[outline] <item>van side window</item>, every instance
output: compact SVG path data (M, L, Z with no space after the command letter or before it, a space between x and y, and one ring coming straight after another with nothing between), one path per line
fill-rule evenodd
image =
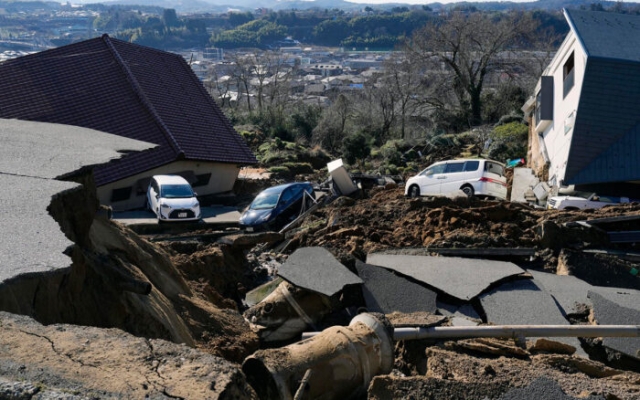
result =
M465 172L474 171L478 170L479 166L479 161L467 161L466 163L465 161L464 170Z
M431 167L425 170L421 175L428 176L430 175L444 173L446 165L447 164L440 164Z
M504 167L499 164L491 162L486 162L485 167L485 171L488 172L494 173L500 176L504 176Z
M462 172L465 163L463 162L454 162L452 163L447 163L447 166L445 170L445 173L451 173Z

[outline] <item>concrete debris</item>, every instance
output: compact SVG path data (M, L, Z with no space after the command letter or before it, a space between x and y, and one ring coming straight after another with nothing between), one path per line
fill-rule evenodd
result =
M435 313L436 309L436 293L419 284L413 282L404 276L400 276L384 268L373 265L363 263L358 260L356 263L356 268L359 276L364 282L362 290L367 309L369 312L381 312L387 314L394 312L409 313L421 311L431 313Z
M640 296L638 291L624 290L620 290L616 292L598 291L589 291L588 296L593 304L594 315L595 319L599 325L626 324L637 324L640 319ZM603 339L603 346L613 349L636 359L640 359L640 338L615 338L607 337Z
M363 283L362 279L351 272L342 264L327 250L321 247L308 247L296 250L278 269L278 275L298 287L314 291L327 296L335 295L349 285L359 285Z
M482 306L486 314L487 322L492 324L501 325L570 325L568 320L564 316L551 295L534 281L529 279L522 280L505 283L479 297ZM556 339L577 349L577 354L587 357L578 340L568 337Z
M527 270L533 277L537 285L543 287L556 301L561 308L565 315L582 313L585 309L582 305L590 303L587 297L588 291L593 289L593 286L574 276L566 275L559 275L532 270Z
M493 284L507 278L523 274L525 271L514 264L509 262L449 257L442 257L391 255L380 253L376 253L367 255L367 263L388 268L411 277L460 300L469 300L477 296L483 291Z

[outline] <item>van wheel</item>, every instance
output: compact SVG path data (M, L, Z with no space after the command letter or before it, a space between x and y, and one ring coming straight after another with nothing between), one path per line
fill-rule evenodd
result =
M472 186L466 185L461 188L461 191L469 198L474 196L474 190Z
M418 186L416 185L412 185L409 189L409 197L412 198L416 198L420 196L420 190Z

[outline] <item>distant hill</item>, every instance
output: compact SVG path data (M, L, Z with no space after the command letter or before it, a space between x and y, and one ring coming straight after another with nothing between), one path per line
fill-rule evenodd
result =
M78 4L101 3L107 5L112 4L154 6L174 9L180 13L208 12L219 13L235 10L249 11L259 8L267 8L275 10L295 9L302 10L313 8L353 10L362 9L368 5L376 9L388 9L394 7L413 7L417 5L398 3L373 4L353 3L342 0L315 0L309 1L293 0L171 0L77 0L73 2ZM548 10L559 10L563 8L577 8L581 6L588 6L593 3L599 3L606 9L618 3L614 1L582 0L539 0L528 2L494 1L480 2L471 2L463 1L445 4L437 2L425 4L435 10L460 6L472 6L479 10L535 9Z

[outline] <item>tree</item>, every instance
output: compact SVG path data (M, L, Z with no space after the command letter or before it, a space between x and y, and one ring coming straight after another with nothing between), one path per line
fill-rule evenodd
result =
M469 124L473 126L482 123L482 94L486 78L491 73L507 69L513 64L513 58L507 57L508 52L518 49L519 42L535 33L537 24L528 13L512 12L505 14L488 14L475 12L470 14L455 11L448 19L429 22L426 26L415 33L408 50L420 55L427 61L435 55L451 75L450 86L457 96L461 107L467 110L470 118Z
M179 20L175 9L164 9L163 14L163 18L164 22L167 27L167 28L180 26L179 25Z
M343 142L343 155L348 163L352 165L357 163L362 172L364 169L364 159L371 154L371 147L370 138L362 132L358 132L345 138Z
M398 115L400 122L400 132L401 138L406 138L406 124L408 116L420 105L416 100L421 94L425 94L425 89L422 84L421 75L421 64L411 62L411 60L405 58L399 53L393 53L391 57L385 62L384 74L381 81L386 89L394 94L393 98L396 100L396 106Z
M340 149L348 120L351 118L353 103L345 94L340 94L323 115L321 120L313 131L312 138L314 144L318 144L333 153Z

